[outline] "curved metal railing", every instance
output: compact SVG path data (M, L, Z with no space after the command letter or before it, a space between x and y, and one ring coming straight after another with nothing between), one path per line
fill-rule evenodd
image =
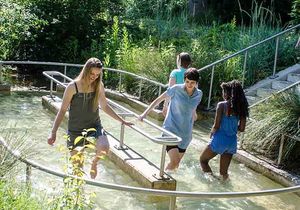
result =
M129 127L149 139L153 142L162 145L161 155L160 166L160 172L158 176L163 177L164 173L164 169L166 153L166 146L169 145L178 145L182 140L182 139L171 132L163 128L158 126L151 122L145 119L144 122L151 126L152 127L168 135L161 137L154 137L142 130L136 126L133 125ZM54 76L59 76L68 81L69 82L73 81L72 79L61 73L56 71L44 71L43 74L44 75L49 79L50 79L50 97L54 98L53 97L53 82L62 86L66 88L67 84L68 83L62 82L54 78ZM140 116L118 104L109 99L107 99L109 104L113 106L119 108L117 109L122 110L122 113L118 113L124 118L127 116L132 116L137 118ZM124 136L125 128L124 124L121 124L120 140L120 144L118 148L119 149L124 149Z
M140 193L150 195L169 197L170 199L169 206L169 210L175 210L176 198L179 197L185 197L199 199L230 198L238 198L260 196L264 196L280 194L287 193L291 193L300 191L300 185L290 187L274 189L256 191L244 192L192 192L180 191L162 190L150 189L146 188L115 184L97 181L95 181L66 174L61 172L55 171L49 168L22 157L20 153L12 150L7 144L4 139L0 137L0 145L4 146L6 150L10 152L13 156L22 162L26 164L27 168L26 169L26 179L28 183L30 180L30 175L31 167L35 168L39 170L55 176L63 178L68 177L82 179L86 184L103 188L109 189L129 192L136 193Z
M119 74L119 80L118 84L119 88L118 87L119 92L121 92L122 80L122 75L130 75L130 76L140 80L139 87L138 98L141 98L142 86L142 82L145 81L157 86L158 86L158 91L157 95L159 96L162 92L162 88L166 88L169 86L156 81L152 80L149 79L124 70L109 68L104 67L103 69L104 69L111 72L115 72ZM81 64L62 63L56 62L48 62L30 61L0 61L0 82L1 80L1 66L4 65L42 65L55 66L59 66L64 67L63 75L67 75L67 68L70 67L76 67L80 68L84 66Z

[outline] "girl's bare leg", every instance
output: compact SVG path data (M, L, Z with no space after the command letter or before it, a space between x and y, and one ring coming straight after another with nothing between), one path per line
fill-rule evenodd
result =
M209 146L207 146L203 151L200 156L200 164L203 171L204 172L208 172L212 173L212 171L208 163L209 161L217 155L217 153L215 153L211 150Z
M224 181L228 179L229 175L228 174L228 169L231 162L232 156L234 155L226 153L224 154L222 154L220 160L220 174L223 178Z

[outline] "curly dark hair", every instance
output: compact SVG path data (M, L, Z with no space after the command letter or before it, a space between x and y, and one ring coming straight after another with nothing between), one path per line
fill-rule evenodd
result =
M231 101L231 107L233 111L237 116L242 117L248 117L249 115L249 107L248 102L244 93L244 91L241 84L238 80L233 80L231 81L226 83L222 83L221 86L221 87L227 95L229 100Z

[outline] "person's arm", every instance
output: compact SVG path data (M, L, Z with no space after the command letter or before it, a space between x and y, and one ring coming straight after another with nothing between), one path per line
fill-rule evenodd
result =
M193 112L193 121L196 121L198 117L196 110L196 108Z
M246 123L246 117L241 117L239 121L238 130L238 131L243 132L245 131Z
M211 129L210 138L212 137L212 136L220 127L221 120L223 111L223 105L222 103L218 103L216 111L214 123Z
M102 82L101 81L100 88L99 103L101 107L102 110L106 113L113 118L117 120L123 124L124 124L128 126L133 125L133 123L125 120L121 117L111 108L107 102L107 100L105 94L105 90Z
M142 121L145 117L146 119L146 117L150 111L160 103L167 98L168 98L167 92L165 92L162 94L154 100L144 112L140 115L139 120L141 120Z
M74 90L73 83L68 85L64 93L62 101L62 104L57 114L53 124L52 130L48 138L48 143L49 145L53 145L56 140L56 135L58 128L62 121L67 110L69 106L74 93Z
M164 102L163 108L162 112L164 116L166 116L169 103L170 99L171 98L167 97ZM171 87L176 84L176 78L174 77L170 77L168 85L168 87Z

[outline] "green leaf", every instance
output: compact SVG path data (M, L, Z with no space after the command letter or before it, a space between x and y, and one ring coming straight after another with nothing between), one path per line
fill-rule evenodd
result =
M85 138L82 136L78 136L74 141L74 145L75 145L81 140Z
M86 133L87 132L96 131L94 132L98 131L94 128L93 128L86 129Z
M95 146L91 144L87 144L86 146L85 144L85 148L95 149Z

